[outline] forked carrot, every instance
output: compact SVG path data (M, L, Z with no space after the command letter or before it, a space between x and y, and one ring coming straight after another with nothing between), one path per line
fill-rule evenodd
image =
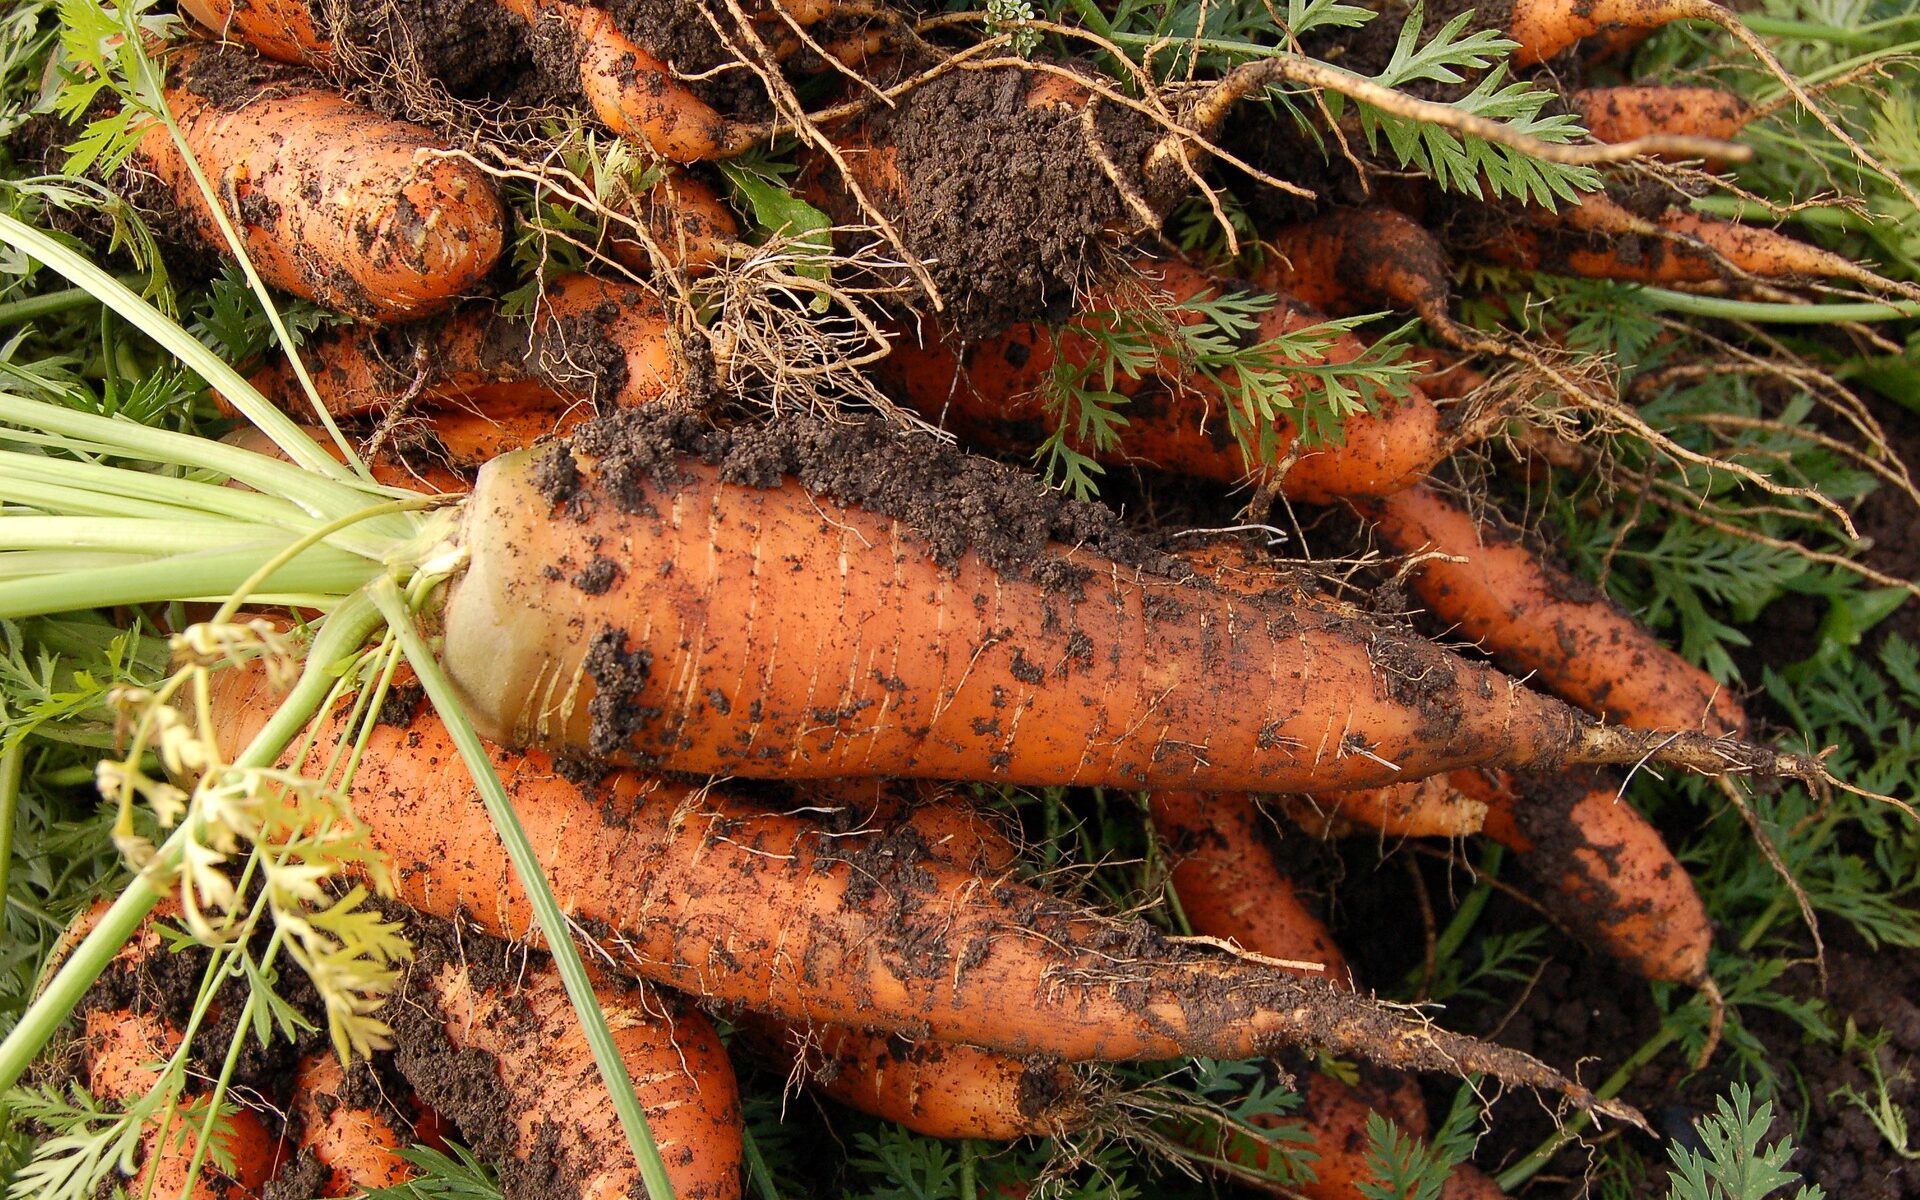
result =
M436 313L476 286L498 261L505 239L506 213L484 173L449 153L429 129L374 114L296 73L264 81L241 101L207 94L206 78L217 65L251 53L234 47L188 47L170 62L166 101L195 158L200 162L263 279L286 290L361 317L394 320ZM155 122L139 140L134 159L156 177L207 245L223 252L227 245L169 130Z

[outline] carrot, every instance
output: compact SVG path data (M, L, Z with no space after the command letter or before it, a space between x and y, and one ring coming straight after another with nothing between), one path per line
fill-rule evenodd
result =
M129 1194L195 1200L249 1200L279 1170L280 1146L251 1111L238 1109L223 1114L216 1125L214 1150L205 1160L191 1190L187 1190L188 1172L196 1153L203 1114L163 1106L141 1136L136 1175L127 1184ZM79 1034L80 1078L93 1098L108 1103L130 1103L145 1096L161 1081L152 1064L169 1059L180 1047L181 1035L161 1014L143 1006L108 1006L88 1008L81 1019ZM168 910L146 920L114 958L115 969L135 969L152 956L164 953L158 924ZM80 917L56 953L56 959L99 919L110 903L104 899ZM230 1171L220 1169L219 1158L232 1166Z
M332 63L334 46L318 32L308 0L178 0L181 12L220 36L252 47L263 55L284 62L324 67Z
M1712 7L1683 0L1518 0L1507 22L1507 34L1520 45L1512 54L1515 67L1526 67L1553 57L1585 37L1622 30L1654 29L1673 21L1702 16L1700 9Z
M1233 940L1245 948L1275 959L1322 963L1326 980L1343 990L1354 988L1352 973L1330 932L1305 905L1291 879L1276 866L1255 807L1243 797L1160 791L1147 796L1153 823L1175 860L1171 880L1182 910L1195 933ZM1299 1113L1259 1120L1268 1127L1295 1126L1310 1139L1294 1146L1313 1153L1312 1179L1288 1182L1282 1190L1317 1200L1342 1200L1355 1194L1356 1184L1372 1179L1366 1123L1370 1111L1387 1112L1405 1131L1418 1135L1427 1131L1426 1113L1417 1087L1408 1076L1370 1078L1357 1088L1311 1071L1300 1085L1306 1103ZM1274 1172L1269 1148L1260 1138L1220 1138L1217 1131L1195 1130L1197 1145L1267 1176ZM1479 1177L1467 1166L1459 1173Z
M558 412L579 404L625 407L651 402L680 382L686 369L657 296L647 290L588 275L568 275L550 282L531 317L505 317L491 301L474 302L435 320L398 327L337 329L308 348L309 370L324 406L341 417L384 411L399 398L414 395L431 408L469 407L497 417L513 411ZM310 411L310 403L290 367L283 362L254 374L251 383L284 410L298 414Z
M1650 824L1622 797L1615 782L1591 771L1562 777L1531 774L1511 777L1465 770L1454 774L1455 782L1488 804L1487 834L1519 854L1526 869L1549 887L1543 897L1550 912L1585 942L1603 950L1645 978L1701 986L1708 983L1707 959L1712 937L1710 920L1690 877Z
M1290 877L1276 864L1261 827L1264 820L1251 797L1162 790L1148 793L1149 810L1156 833L1166 844L1172 867L1170 881L1183 913L1196 933L1232 939L1243 947L1271 958L1319 966L1294 968L1348 990L1353 987L1351 970L1331 935L1307 907Z
M730 208L715 189L700 179L678 171L667 173L634 203L635 215L665 259L665 265L677 267L695 276L704 274L728 257L728 245L739 237L739 224ZM651 272L659 264L637 235L615 229L607 248L616 260L636 272Z
M1452 326L1448 309L1452 271L1440 242L1413 218L1393 208L1377 206L1336 209L1314 219L1280 228L1268 237L1273 253L1253 279L1258 286L1297 297L1306 303L1340 316L1382 306L1411 311L1438 329Z
M1432 776L1425 779L1373 788L1276 796L1272 802L1294 824L1310 835L1325 838L1343 836L1358 827L1389 837L1462 837L1482 831L1486 818L1485 804L1463 795L1449 783L1446 776Z
M395 1187L414 1177L414 1168L397 1153L407 1144L388 1101L370 1081L370 1069L362 1062L345 1069L332 1054L314 1053L303 1059L294 1083L292 1121L299 1132L295 1162L289 1173L302 1173L306 1160L312 1159L318 1180L313 1196L347 1198L377 1188Z
M1412 586L1434 616L1481 645L1507 672L1536 678L1560 696L1598 716L1642 727L1703 728L1713 734L1740 734L1749 727L1745 714L1727 689L1662 644L1653 633L1598 590L1549 563L1491 515L1478 520L1430 486L1421 485L1362 506L1385 541L1403 553L1436 553L1448 557L1424 559L1412 574Z
M1477 247L1497 261L1532 269L1555 271L1586 277L1656 284L1712 283L1744 275L1767 280L1800 276L1848 278L1870 286L1880 283L1870 272L1840 256L1775 231L1673 209L1652 220L1639 217L1601 193L1592 193L1550 217L1535 213L1553 232L1516 225Z
M743 1017L745 1027L811 1085L842 1104L897 1123L922 1135L941 1138L1007 1141L1029 1135L1058 1137L1083 1126L1088 1116L1085 1101L1071 1070L1045 1059L1032 1060L972 1047L870 1032L838 1024L802 1026L752 1014Z
M1659 733L1592 724L1561 704L1426 642L1334 613L1242 599L1117 563L1091 547L1047 545L1044 503L988 563L957 527L935 532L866 506L936 504L937 488L1006 485L1005 506L1037 501L1031 482L867 425L818 426L804 421L735 435L707 434L672 415L633 410L585 427L563 450L502 456L482 469L458 536L465 565L438 610L444 663L479 729L493 740L703 773L800 778L875 775L1230 791L1328 790L1416 778L1466 765L1544 766L1649 761L1708 769L1814 772L1807 759L1692 733ZM673 455L676 436L706 461Z
M1114 919L1009 881L984 889L978 876L936 861L903 870L856 871L817 825L702 790L619 771L586 785L557 771L543 754L496 751L493 758L554 890L609 965L718 1002L746 1006L794 1021L828 1021L1067 1060L1254 1056L1291 1041L1421 1069L1485 1071L1508 1082L1559 1089L1584 1103L1587 1092L1532 1060L1381 1011L1346 993L1200 948L1166 944L1140 923ZM407 723L374 726L349 796L379 850L408 868L395 873L398 898L425 913L467 916L495 935L523 939L535 931L531 909L500 844L475 818L470 785L447 767L456 753L445 727L424 711ZM266 717L263 673L243 667L218 674L212 700L222 744L243 742ZM317 729L310 763L326 763L343 732L338 714ZM428 1089L423 1098L472 1133L464 1114ZM411 1036L395 1021L400 1046Z
M910 405L976 444L999 447L1030 442L1034 424L1051 430L1060 420L1042 388L1056 362L1052 341L1041 328L1022 325L977 343L961 355L939 342L917 344L905 333L878 368ZM1130 398L1121 410L1127 420L1118 453L1105 455L1108 460L1134 461L1236 484L1246 478L1250 467L1228 431L1224 399L1209 381L1188 376L1171 356L1144 379L1115 378L1116 391ZM1403 400L1389 401L1383 413L1354 415L1343 424L1343 444L1302 453L1282 478L1281 489L1286 496L1319 503L1343 495L1383 494L1424 476L1449 451L1437 412L1416 390ZM1137 262L1147 292L1131 295L1120 286L1090 302L1091 315L1071 321L1062 331L1060 354L1068 365L1082 365L1100 351L1086 331L1105 320L1098 311L1109 304L1133 308L1145 303L1160 308L1224 286L1222 282L1177 262ZM1282 295L1260 320L1258 336L1265 340L1324 320L1317 310ZM1348 361L1365 351L1360 339L1343 335L1327 356L1327 362ZM1293 445L1298 434L1283 419L1274 433L1281 454Z
M410 974L396 1020L396 1062L425 1102L454 1121L481 1156L500 1160L502 1188L508 1200L574 1195L584 1200L639 1193L639 1170L558 973L544 958L523 963L506 947L472 948L449 932L444 947L433 947ZM631 982L603 982L594 989L679 1200L732 1200L740 1195L743 1150L737 1092L729 1061L715 1031L698 1013ZM449 1048L459 1066L448 1071Z
M500 258L506 214L484 173L449 155L429 129L379 116L320 87L307 77L276 68L235 98L236 75L261 75L251 53L230 47L185 48L170 65L166 100L195 158L201 163L263 278L277 287L358 316L383 321L423 316L444 308L480 282ZM141 137L133 158L161 183L205 244L223 251L227 246L169 131L157 123Z
M1584 89L1570 93L1568 98L1592 136L1602 141L1619 142L1660 133L1685 133L1725 140L1733 137L1753 118L1753 110L1739 94L1708 86L1642 84Z
M624 34L604 9L560 0L500 0L501 6L535 26L550 22L569 32L580 53L580 84L587 103L598 119L616 133L645 143L670 161L685 163L726 158L739 154L761 139L759 131L726 118L676 78L670 67Z

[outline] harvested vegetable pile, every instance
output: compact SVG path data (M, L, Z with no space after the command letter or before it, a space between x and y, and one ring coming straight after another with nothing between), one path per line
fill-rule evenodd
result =
M1920 446L1920 103L1911 12L1689 1L1361 7L1327 0L992 1L983 12L853 0L238 0L28 3L0 17L0 874L10 948L0 955L0 1167L13 1195L614 1197L1289 1195L1335 1197L1623 1196L1920 1195L1909 1129L1920 1028L1910 997L1920 872L1920 591L1909 458Z

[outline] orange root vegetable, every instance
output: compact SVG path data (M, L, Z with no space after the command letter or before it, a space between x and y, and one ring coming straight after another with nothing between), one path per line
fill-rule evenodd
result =
M1624 30L1652 30L1676 20L1695 18L1713 19L1706 11L1719 7L1690 0L1518 0L1507 22L1508 35L1521 45L1512 53L1515 67L1529 66L1551 58L1572 46L1582 38Z
M1592 193L1547 219L1548 230L1515 225L1476 247L1497 262L1594 278L1654 284L1694 284L1724 281L1742 274L1757 278L1825 277L1846 278L1874 287L1882 281L1847 259L1776 231L1674 209L1652 220L1637 216L1602 193Z
M1339 316L1382 306L1412 312L1436 328L1450 327L1451 269L1442 245L1413 218L1389 206L1337 209L1315 219L1280 228L1268 238L1274 252L1252 280L1261 287L1287 294Z
M1561 778L1530 774L1512 777L1466 770L1453 775L1456 784L1488 803L1487 835L1519 854L1526 869L1549 887L1544 897L1549 911L1578 937L1612 956L1644 978L1699 986L1706 983L1712 925L1691 879L1653 827L1620 795L1616 782L1591 771Z
M1028 324L976 343L960 356L943 343L917 344L904 335L878 367L910 405L977 445L1005 447L1031 441L1034 423L1050 429L1060 421L1042 389L1056 361L1053 341L1044 330ZM1170 358L1143 379L1115 378L1116 390L1130 399L1120 410L1127 420L1118 453L1103 455L1108 461L1135 461L1229 483L1247 478L1249 465L1229 432L1223 397L1210 381L1187 376ZM1417 391L1376 415L1358 414L1344 423L1344 444L1302 453L1282 478L1283 495L1319 503L1338 496L1384 494L1425 476L1449 450L1437 412ZM1177 262L1139 262L1147 291L1130 296L1126 287L1094 300L1087 308L1151 305L1160 309L1222 286L1218 280ZM1282 295L1260 319L1258 338L1271 338L1326 319L1316 310ZM1083 364L1098 352L1096 342L1074 325L1097 326L1103 318L1090 314L1066 325L1059 350L1069 364ZM1330 362L1349 361L1364 352L1364 343L1351 335L1340 337L1326 358ZM1295 442L1296 432L1283 421L1275 436L1282 454Z
M548 285L532 318L503 316L492 302L477 302L436 320L402 327L339 329L311 344L306 352L315 388L328 411L341 417L384 411L401 397L414 396L427 408L465 407L497 417L516 411L559 413L571 407L627 407L651 402L681 382L685 368L657 295L642 289L587 275L569 275ZM283 410L300 415L312 407L290 366L283 362L255 374L252 384Z
M435 313L475 287L497 262L504 242L506 213L484 173L447 153L430 130L378 115L297 76L248 86L240 99L225 95L235 83L221 77L256 60L246 51L229 48L188 48L172 63L166 101L264 280L288 291L367 319L397 320ZM226 244L170 133L156 122L139 141L134 162L154 175L205 244L224 252Z
M502 6L531 24L556 23L571 35L580 54L580 84L588 105L598 119L617 134L645 143L670 161L687 163L733 157L759 140L759 133L724 117L677 78L669 66L622 33L609 13L597 6L572 4L565 0L500 0Z
M332 62L333 46L318 33L308 0L179 0L180 11L222 38L238 42L279 61L323 67Z
M796 423L711 434L674 415L634 410L589 425L561 448L499 457L481 471L458 535L465 569L446 589L438 615L444 664L477 727L492 740L698 773L799 779L865 775L1220 791L1335 790L1414 778L1469 765L1546 766L1654 761L1698 769L1818 775L1808 759L1687 731L1667 733L1594 724L1565 705L1425 641L1329 611L1223 595L1201 583L1124 566L1086 544L1097 524L1077 526L1075 547L1047 542L1051 502L1024 477L870 425ZM993 535L925 524L943 486L989 487L1004 484Z
M1551 1088L1586 1103L1589 1093L1534 1060L1386 1012L1338 990L1199 947L1167 944L1138 922L1114 919L1010 881L983 888L979 877L941 862L852 861L820 827L722 795L620 771L586 785L564 775L543 754L496 751L493 759L557 897L607 964L699 996L771 1013L791 1022L835 1022L1061 1060L1161 1059L1191 1054L1236 1058L1264 1055L1282 1044L1305 1044L1418 1069L1485 1072L1510 1083ZM482 821L447 731L423 711L406 724L375 725L349 793L377 848L407 869L394 872L399 899L422 912L468 917L499 937L533 937L532 911L501 846ZM263 672L241 667L217 675L213 700L222 742L242 743L265 718ZM337 714L318 729L309 763L324 764L343 734ZM472 1134L473 1126L447 1099L424 1089L423 1099ZM514 1028L449 1012L447 1031ZM402 1052L414 1035L395 1022Z
M875 1033L832 1023L809 1028L751 1014L743 1020L758 1042L771 1046L808 1084L846 1106L896 1122L922 1135L941 1138L1007 1141L1024 1136L1059 1136L1083 1126L1088 1113L1071 1070L1045 1059L1031 1060L968 1046Z
M1753 117L1752 107L1738 94L1710 86L1659 85L1632 85L1578 90L1568 96L1591 135L1604 142L1622 142L1654 134L1681 133L1726 140L1733 138Z
M1351 970L1328 930L1308 908L1290 877L1277 867L1260 826L1264 819L1250 796L1163 790L1147 793L1152 822L1173 863L1171 881L1181 909L1195 933L1229 939L1262 956L1320 967L1289 968L1351 990Z
M1444 776L1432 776L1425 779L1367 789L1287 795L1272 800L1293 823L1312 836L1324 838L1341 836L1359 827L1390 837L1430 837L1459 838L1482 831L1486 818L1486 805L1460 793Z
M280 1145L252 1112L241 1108L225 1113L215 1125L214 1142L220 1157L231 1163L231 1172L221 1170L210 1151L190 1191L186 1186L205 1112L183 1112L179 1105L163 1108L142 1136L135 1176L124 1183L130 1194L196 1200L251 1200L280 1167ZM181 1036L160 1013L143 1008L87 1008L79 1027L80 1080L94 1098L110 1107L135 1101L149 1093L161 1078L154 1065L170 1058L180 1046ZM115 956L115 965L133 967L163 952L158 922L171 911L165 908L145 921ZM109 903L104 899L81 917L54 953L57 960L100 919Z
M1713 734L1739 734L1747 729L1747 717L1729 691L1661 643L1652 632L1594 587L1547 563L1513 531L1464 511L1432 487L1421 485L1363 507L1385 541L1404 554L1437 553L1449 557L1424 559L1410 577L1413 588L1431 613L1483 647L1510 674L1535 678L1558 695L1596 715L1641 727L1702 728Z
M376 1087L370 1095L361 1095L356 1084L371 1077L364 1062L345 1069L334 1055L316 1052L302 1061L294 1084L292 1121L299 1130L295 1171L301 1170L300 1161L310 1156L319 1170L315 1194L321 1197L351 1197L370 1190L397 1186L415 1177L414 1167L396 1153L409 1143Z
M740 230L734 214L716 190L703 181L680 172L670 172L637 201L637 219L669 264L695 275L704 274L728 257L728 245L737 240ZM637 272L654 271L656 264L647 247L630 231L616 229L607 249L617 261Z
M501 1161L501 1184L508 1200L577 1196L582 1200L642 1194L639 1169L558 973L544 958L522 965L506 947L470 956L448 939L411 972L396 1024L396 1061L425 1102L456 1123L478 1154ZM632 983L596 985L598 999L678 1200L737 1200L744 1155L736 1084L725 1050L707 1020L676 1002ZM447 1071L449 1047L459 1067Z

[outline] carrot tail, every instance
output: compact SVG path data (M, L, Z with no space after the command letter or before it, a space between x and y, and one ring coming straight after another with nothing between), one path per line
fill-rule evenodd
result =
M1487 833L1519 854L1526 869L1548 886L1548 910L1574 933L1646 978L1700 986L1706 979L1712 927L1691 878L1650 824L1622 797L1615 782L1591 772L1559 778L1528 774L1505 779L1465 770L1454 774L1455 781L1489 803Z
M505 212L485 174L462 160L437 153L445 148L425 127L388 119L333 94L291 68L237 100L213 94L216 72L251 53L230 46L184 49L171 65L166 97L189 149L204 168L263 279L288 291L364 318L393 321L437 312L477 285L498 261L505 239ZM226 244L180 150L165 127L155 123L138 143L134 158L157 177L206 245L224 253Z
M1644 728L1703 728L1714 734L1739 734L1748 728L1747 717L1726 688L1664 646L1653 633L1598 590L1553 565L1492 517L1478 519L1426 484L1364 506L1383 539L1401 553L1443 556L1424 558L1411 576L1414 589L1433 616L1483 647L1510 674L1534 678L1565 699L1600 717Z
M387 1008L396 1031L396 1063L425 1102L454 1121L479 1155L501 1162L501 1184L508 1200L577 1196L582 1200L640 1192L639 1171L558 974L544 958L524 962L523 953L466 932L434 931L418 920L409 929L420 956L409 976L406 992ZM743 1159L740 1116L732 1069L717 1035L705 1019L664 996L631 984L603 983L594 989L679 1200L738 1200Z

